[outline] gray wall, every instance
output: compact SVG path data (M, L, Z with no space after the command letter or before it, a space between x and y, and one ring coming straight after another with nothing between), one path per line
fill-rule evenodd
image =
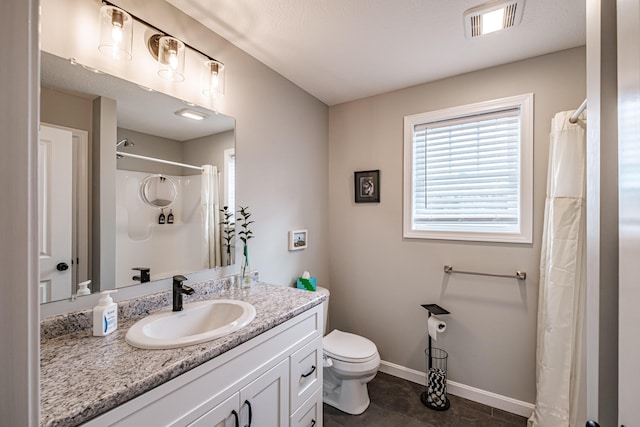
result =
M89 146L91 146L92 120L92 100L90 99L61 92L50 88L42 87L40 94L40 120L45 123L68 127L87 131L89 135Z
M436 344L449 352L449 380L531 403L535 400L535 349L539 262L544 205L550 122L555 112L577 108L585 97L585 48L577 48L331 107L329 118L329 248L331 271L331 299L329 319L332 327L363 335L375 341L383 360L424 372L423 350L426 346L426 312L419 304L438 303L452 312L445 318L449 328ZM534 244L501 244L402 239L403 116L520 94L534 92ZM381 169L381 204L356 204L353 200L353 171ZM513 273L520 269L528 273L526 282L520 284L515 280L458 275L446 276L443 272L444 263L460 269L493 273Z

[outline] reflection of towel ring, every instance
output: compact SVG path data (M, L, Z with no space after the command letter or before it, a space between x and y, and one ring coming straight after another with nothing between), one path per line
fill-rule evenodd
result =
M173 180L168 176L160 174L150 175L144 178L140 185L140 190L139 194L142 201L149 206L159 208L164 208L169 206L174 202L177 195L177 187Z

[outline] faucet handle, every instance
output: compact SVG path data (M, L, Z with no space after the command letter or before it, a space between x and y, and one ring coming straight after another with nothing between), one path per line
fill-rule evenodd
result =
M173 281L176 282L180 282L187 281L188 279L188 278L182 275L176 275L174 276L173 277Z

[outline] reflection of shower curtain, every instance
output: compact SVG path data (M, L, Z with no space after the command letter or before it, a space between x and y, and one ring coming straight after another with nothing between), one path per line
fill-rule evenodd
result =
M204 268L212 268L221 265L220 241L216 236L220 236L219 201L218 175L216 166L204 165L203 168L201 190L201 203L203 218L204 237L203 242L202 259Z
M544 228L541 255L537 334L537 392L535 410L529 421L529 426L551 427L567 427L576 425L580 381L585 282L583 266L585 239L585 141L584 121L574 125L569 122L572 112L562 112L556 114L552 121Z

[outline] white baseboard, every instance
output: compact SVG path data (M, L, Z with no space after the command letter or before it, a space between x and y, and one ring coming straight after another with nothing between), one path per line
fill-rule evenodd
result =
M530 403L521 401L505 396L494 393L449 380L447 380L447 393L512 413L528 418L532 413L534 409L534 405ZM381 361L379 371L391 375L419 384L426 384L426 375L423 371L418 371L399 365L384 361Z

